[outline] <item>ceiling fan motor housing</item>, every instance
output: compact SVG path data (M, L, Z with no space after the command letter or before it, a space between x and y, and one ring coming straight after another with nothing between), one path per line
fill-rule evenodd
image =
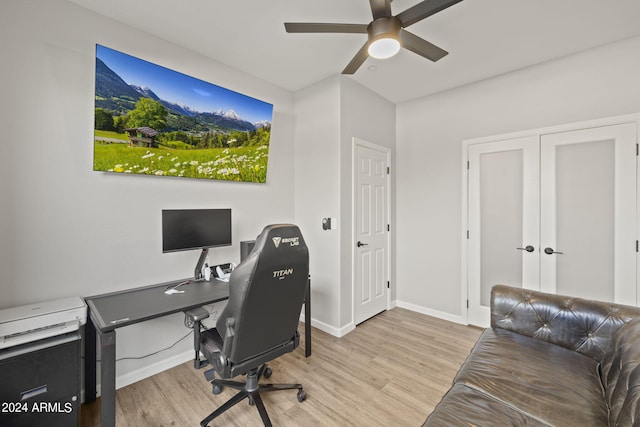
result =
M392 38L400 41L399 33L403 23L396 17L392 16L390 17L381 17L374 20L368 25L367 30L369 41L370 43L381 38Z

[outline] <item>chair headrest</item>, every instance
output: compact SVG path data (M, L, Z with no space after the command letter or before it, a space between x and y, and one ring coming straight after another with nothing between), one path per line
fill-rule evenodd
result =
M251 254L261 253L263 256L265 252L276 252L285 255L285 253L300 252L306 253L308 250L298 226L291 224L275 224L266 226L256 240L256 243Z

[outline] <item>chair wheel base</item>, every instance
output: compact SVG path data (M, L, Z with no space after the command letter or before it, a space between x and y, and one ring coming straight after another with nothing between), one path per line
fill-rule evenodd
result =
M263 376L265 377L263 378L270 378L272 374L272 369L268 367L264 370Z
M266 427L271 427L272 425L263 402L261 395L268 392L287 390L297 390L297 400L301 402L305 401L307 397L306 391L303 388L302 384L260 384L259 379L263 376L269 378L272 374L272 370L264 365L259 369L253 369L247 373L247 382L240 382L222 378L213 380L212 384L213 388L212 391L214 395L220 394L225 387L238 390L237 394L231 398L201 421L200 426L205 427L214 419L245 399L247 399L249 405L256 408L265 426Z

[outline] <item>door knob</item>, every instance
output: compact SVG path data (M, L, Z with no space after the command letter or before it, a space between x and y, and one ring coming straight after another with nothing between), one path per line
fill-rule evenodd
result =
M515 248L519 250L524 250L528 252L532 252L536 249L531 245L527 245L526 247L522 248L523 247Z
M554 254L563 254L563 252L553 251L555 250L549 247L546 247L544 250L545 253L549 255Z
M369 245L368 244L360 242L359 240L357 243L357 247L365 246Z

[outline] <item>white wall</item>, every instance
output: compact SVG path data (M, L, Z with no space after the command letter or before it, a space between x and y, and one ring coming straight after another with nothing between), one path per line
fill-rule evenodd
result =
M340 116L339 93L339 78L335 76L295 93L295 218L302 231L310 251L311 296L312 317L314 325L337 336L340 323L339 312L340 267L341 263L339 251L339 235L336 230L322 230L322 218L328 217L339 218L340 209L339 204L340 179L339 156L339 130Z
M633 38L456 89L402 104L397 106L397 201L398 245L397 252L398 304L453 320L461 320L461 178L461 142L465 139L631 113L640 112L640 38Z
M294 193L293 94L182 48L61 0L3 0L0 15L0 120L2 155L0 173L0 308L77 295L87 296L191 276L198 256L197 252L161 254L161 213L162 208L233 208L233 247L210 251L212 262L239 259L239 241L254 238L267 223L294 221ZM267 180L266 185L109 174L92 170L95 49L96 42L169 68L274 104L274 113ZM182 314L118 330L118 356L142 355L170 345L188 331L182 326ZM150 363L165 361L172 357L183 358L192 347L192 339L186 339L173 349L142 361L125 361L118 364L119 385L135 379L137 370Z
M295 94L295 134L296 154L295 217L312 249L310 258L313 325L340 337L353 329L352 272L351 268L353 235L351 226L352 218L352 138L356 137L392 148L395 144L395 105L347 77L333 76ZM321 223L323 217L337 218L337 228L328 231L322 230Z

